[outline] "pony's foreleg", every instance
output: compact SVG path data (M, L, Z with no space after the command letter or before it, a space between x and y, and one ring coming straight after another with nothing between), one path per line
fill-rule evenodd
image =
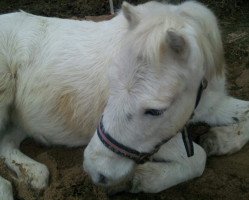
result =
M200 144L206 151L208 155L220 155L233 153L241 149L249 140L249 101L245 101L241 100L228 96L224 95L221 93L214 93L210 92L210 94L204 97L204 99L199 108L197 108L193 121L200 121L205 122L212 126L213 126L208 133L200 138Z
M25 137L21 132L15 129L11 129L13 130L8 130L3 136L3 137L0 142L0 157L4 159L5 164L13 171L16 173L19 182L23 182L30 185L32 188L39 189L44 189L48 184L49 176L49 172L46 166L33 160L25 155L19 150L19 146Z
M198 106L194 113L194 116L192 120L194 122L200 122L198 121L205 122L212 126L225 126L244 121L248 119L249 107L249 101L245 101L234 98L221 93L215 92L210 91L210 92L202 97L201 102Z
M12 187L10 182L0 176L0 199L3 200L11 200L15 199L13 197Z
M153 160L144 164L137 166L133 180L132 185L130 192L136 193L139 192L143 192L156 193L171 187L182 182L201 176L204 170L206 161L206 154L204 150L198 145L194 143L194 156L188 158L186 152L183 142L181 134L179 134L171 140L166 144L161 147L158 153L153 156Z

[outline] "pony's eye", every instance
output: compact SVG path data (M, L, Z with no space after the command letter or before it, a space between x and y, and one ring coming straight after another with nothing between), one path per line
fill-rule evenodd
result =
M164 113L166 109L161 110L153 109L149 109L144 111L146 112L143 114L147 115L158 116Z

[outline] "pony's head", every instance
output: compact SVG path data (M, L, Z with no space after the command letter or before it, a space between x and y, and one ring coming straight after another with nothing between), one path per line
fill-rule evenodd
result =
M127 22L127 32L118 55L113 62L109 70L109 98L103 114L101 125L96 132L85 150L84 156L84 168L91 177L94 183L108 186L112 186L128 179L132 177L137 160L122 156L110 149L119 147L119 144L128 148L140 152L152 152L157 144L166 139L170 139L180 131L189 119L194 109L198 88L203 77L210 72L207 61L207 53L203 48L203 44L210 45L203 31L202 26L206 24L198 21L203 19L192 20L197 16L192 16L184 10L184 5L176 6L168 5L155 2L151 2L137 6L133 6L127 3L123 3L121 15ZM107 134L118 143L110 144L111 148L107 148L108 139L103 143L97 134ZM216 27L216 23L212 13L202 6L194 2L185 4L192 4L202 9L212 17ZM216 29L210 31L218 31L217 26Z

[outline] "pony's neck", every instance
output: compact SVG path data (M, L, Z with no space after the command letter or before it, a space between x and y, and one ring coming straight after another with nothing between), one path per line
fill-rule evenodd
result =
M97 56L99 60L99 65L95 65L91 68L95 71L93 79L91 80L93 85L98 85L89 95L87 98L85 97L86 85L81 81L84 80L79 73L79 80L78 78L80 88L79 91L81 91L78 99L76 100L81 104L83 99L92 99L87 104L87 108L85 104L78 106L84 108L79 116L83 116L79 119L84 122L86 127L90 127L92 130L85 130L85 132L93 132L99 121L102 113L106 105L108 98L109 94L109 90L108 71L110 70L110 66L112 62L115 57L119 52L124 39L126 33L128 29L128 26L126 21L122 14L119 15L108 21L98 22L100 32L99 34L99 38L92 42L98 47L94 47L94 52ZM93 98L88 97L94 93ZM86 120L90 125L86 125ZM84 116L88 116L87 120ZM89 91L91 90L89 87Z

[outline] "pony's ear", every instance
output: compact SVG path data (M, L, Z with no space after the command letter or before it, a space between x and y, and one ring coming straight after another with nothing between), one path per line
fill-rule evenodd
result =
M128 3L129 2L124 1L122 5L122 10L124 15L128 22L131 29L135 28L139 23L140 20L137 12L135 8L135 7Z
M186 46L186 42L183 36L175 31L176 30L168 30L167 33L167 41L169 45L169 46L172 50L174 52L177 54L181 55L185 52Z

